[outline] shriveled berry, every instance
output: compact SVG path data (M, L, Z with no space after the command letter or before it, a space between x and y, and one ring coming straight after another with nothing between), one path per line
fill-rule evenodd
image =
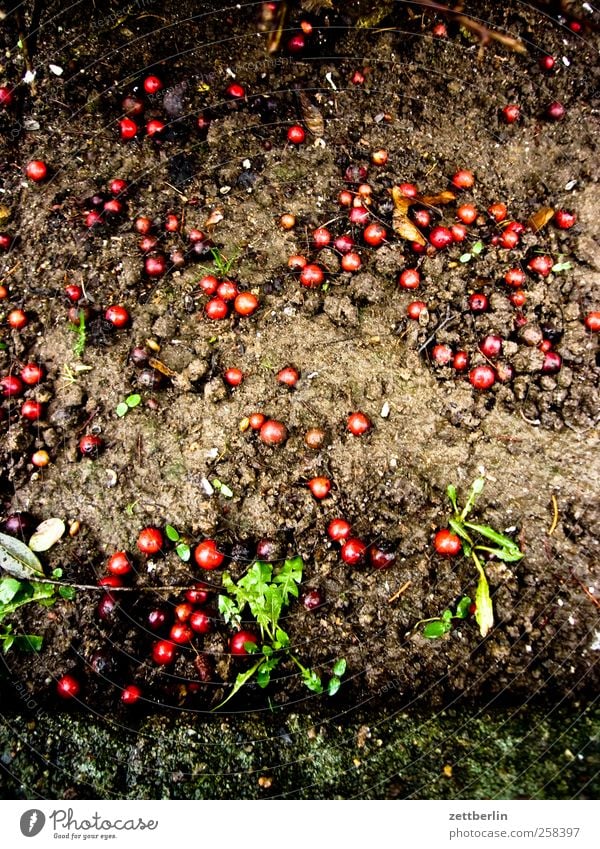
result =
M324 604L324 596L318 589L313 589L308 591L302 596L301 600L304 607L309 611L316 610Z

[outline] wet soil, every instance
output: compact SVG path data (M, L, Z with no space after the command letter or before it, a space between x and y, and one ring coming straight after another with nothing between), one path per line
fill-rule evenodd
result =
M526 56L493 44L479 57L479 42L449 23L447 39L432 36L433 18L400 5L373 30L356 27L355 8L312 18L317 31L305 55L267 54L254 8L193 11L184 3L95 4L90 22L50 4L44 8L33 56L37 95L20 86L15 108L0 113L2 199L16 244L0 258L0 273L9 293L1 309L25 308L30 323L18 333L3 326L2 375L31 360L44 364L48 377L24 395L45 402L43 419L26 425L18 414L22 399L5 399L0 451L3 516L25 509L39 521L55 515L80 527L42 557L49 571L60 566L65 582L94 585L114 550L134 551L143 526L171 524L191 539L216 538L236 578L252 563L259 539L273 539L277 558L299 553L305 560L304 589L319 588L326 603L313 613L294 602L285 621L298 656L325 675L339 656L349 665L339 704L369 704L442 705L451 701L584 699L598 687L598 345L582 318L598 305L598 83L596 39L522 3L479 3L478 16L526 41ZM84 683L79 710L123 713L118 697L126 682L143 687L146 711L207 711L242 667L228 653L229 630L221 620L165 673L151 662L147 614L159 601L169 608L182 596L163 587L188 585L205 576L170 550L150 561L135 553L134 592L126 593L109 621L97 618L98 591L86 590L49 608L25 607L10 620L14 628L45 637L40 654L7 653L3 680L20 680L38 701L56 709L55 680L70 671ZM467 559L442 560L432 551L432 533L447 522L446 486L453 481L463 495L482 468L488 479L476 516L515 536L526 555L521 562L486 565L498 622L485 641L470 618L441 640L425 640L414 626L474 591L476 575ZM172 211L183 219L182 234L162 236L162 250L189 249L188 230L200 228L233 264L230 275L261 299L255 316L207 320L197 282L211 256L186 262L157 280L146 277L132 220L139 213L161 222ZM451 223L458 203L472 200L482 214L463 243L422 257L392 234L391 186L414 181L425 195L445 191L458 167L474 171L476 186L447 207L434 210L434 220ZM336 235L352 230L337 201L351 165L366 166L373 194L372 212L387 226L390 241L376 250L361 244L362 271L344 274L335 251L314 251L311 229L327 222ZM480 394L453 368L432 363L432 346L443 342L483 363L476 344L489 332L500 334L515 378ZM573 209L579 220L569 231L547 225L510 252L488 241L501 233L484 211L497 200L506 203L510 217L523 222L543 206ZM171 120L160 140L120 141L117 130L123 96L137 92L149 70L164 78L168 91L146 97L145 117ZM338 514L351 521L358 537L396 552L395 565L384 571L344 565L325 528ZM232 704L238 710L294 705L313 710L327 697L308 695L292 666L265 692L249 684ZM124 214L96 229L85 228L86 201L116 176L130 183ZM537 253L551 255L557 269L546 278L528 274L522 323L502 279L507 268L526 264ZM324 136L297 147L286 143L287 126L304 118L297 91L305 91L324 119ZM82 285L90 312L85 350L78 358L63 287L69 282ZM256 410L286 423L290 435L284 446L266 447L242 422ZM149 340L149 352L169 368L160 388L144 386L128 354ZM327 269L327 287L305 290L287 264L290 254L306 254ZM26 71L14 19L7 18L4 76L14 84ZM96 461L79 457L77 440L89 431L101 435L107 447ZM115 331L101 316L112 303L125 305L133 316L130 328ZM563 360L558 374L543 374L539 339L548 338ZM24 179L21 169L32 157L49 163L51 178L38 186ZM375 426L361 439L346 431L346 418L354 409L367 412ZM317 474L332 477L332 495L320 503L305 485ZM414 294L397 287L398 272L418 265L422 284ZM276 372L291 363L302 375L293 391L276 383ZM317 452L305 446L304 433L312 426L326 429L327 440ZM490 310L473 315L466 300L475 291L488 294ZM513 102L521 105L522 120L507 127L499 109ZM406 319L406 307L416 296L428 304L418 323ZM245 382L232 390L221 375L231 365L243 369ZM564 102L567 116L556 124L543 115L552 100ZM117 404L138 390L143 402L120 419ZM224 97L233 76L248 92L241 102ZM30 455L43 447L52 457L49 467L36 471ZM556 70L544 74L537 63L544 53L557 56ZM371 152L382 147L390 153L385 167L370 165ZM284 211L296 214L296 228L284 232L277 222ZM195 126L200 112L213 117L206 138ZM206 485L216 478L232 490L229 498ZM4 704L19 705L12 688L3 683ZM365 68L365 84L350 83L355 70ZM295 33L302 15L295 8L288 24ZM194 659L199 652L208 671L200 677ZM481 240L484 252L463 258ZM216 209L223 219L206 224Z

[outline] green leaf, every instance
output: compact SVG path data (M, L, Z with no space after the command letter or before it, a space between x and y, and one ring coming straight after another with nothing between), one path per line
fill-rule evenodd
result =
M282 598L284 606L288 604L290 595L297 598L299 594L298 585L302 582L303 567L304 563L301 557L298 556L290 559L286 559L282 567L274 577L274 582L281 585Z
M140 404L142 399L139 394L135 393L135 394L130 395L124 400L128 408L134 408Z
M43 640L43 636L31 635L18 635L14 637L12 644L14 645L14 647L22 651L29 652L36 652L41 650Z
M265 600L263 608L265 614L267 615L272 626L271 630L276 628L283 604L281 590L277 587L272 585L267 588L265 595Z
M190 546L185 543L179 543L176 547L175 551L179 557L183 562L189 562L191 555L191 551Z
M473 255L470 253L463 253L459 258L459 262L460 262L464 264L468 263L472 258Z
M66 586L61 586L58 592L61 597L66 600L73 600L76 596L76 589L72 587Z
M7 344L1 341L0 342L0 350L6 350L7 348Z
M37 577L45 577L41 563L37 557L28 546L19 540L6 534L0 533L0 568L16 578L25 580Z
M347 663L345 658L341 658L336 661L333 667L333 671L334 675L341 678L345 674L347 667Z
M468 544L468 546L472 546L473 542L467 533L463 524L462 521L452 518L450 518L448 523L452 531L458 535L462 540ZM463 546L467 555L470 553L467 549L467 546Z
M5 577L0 582L0 604L4 605L11 601L20 589L21 585L19 581L13 578Z
M124 402L120 402L117 406L115 410L117 416L122 417L124 417L127 413L129 409L126 403Z
M244 643L244 648L247 654L255 654L259 653L260 649L254 642L249 641Z
M288 634L282 629L279 626L276 630L275 636L280 648L286 648L289 646L290 642Z
M222 487L222 483L221 482L218 478L214 478L211 483L212 483L212 485L215 490L220 491Z
M489 587L485 573L479 561L475 559L476 566L479 573L479 579L476 591L475 600L476 608L475 617L476 621L479 626L481 636L486 637L494 623L493 604L489 592Z
M480 254L485 249L485 245L483 241L477 241L471 248L471 252L476 256Z
M271 658L264 660L261 664L258 671L257 680L258 685L262 688L264 688L270 683L271 671L279 664L279 658L275 657L271 657Z
M220 708L228 702L252 677L256 672L263 661L261 659L249 669L243 673L239 673L235 681L232 689L228 696L218 705L211 710L214 711Z
M489 526L466 522L466 526L470 529L490 540L500 546L508 552L518 556L517 559L523 556L518 546L514 540L496 531Z
M472 510L478 497L483 490L485 483L485 478L479 477L473 482L464 508L461 514L460 518L463 522Z
M338 692L341 686L341 682L340 678L334 675L328 682L328 696L334 696Z
M457 491L454 485L451 484L447 486L446 494L452 505L454 509L455 513L458 513L457 500Z
M173 542L177 542L180 538L180 534L178 532L174 527L170 525L166 525L165 530L166 535L169 540Z
M452 618L452 611L449 609L445 609L441 615L441 621L445 622L446 623L450 623Z
M51 572L52 578L59 579L63 576L63 572L62 568L56 568Z
M3 653L7 653L15 641L16 637L13 635L8 633L0 635L0 638L3 642Z
M447 633L451 630L451 625L449 622L445 622L441 620L435 620L425 624L423 631L423 636L429 639L439 638Z
M308 689L319 694L323 692L323 688L321 680L318 674L313 669L302 669L301 673L303 682Z
M468 616L471 603L470 597L466 596L460 600L457 606L456 611L454 618L460 619L464 619Z
M226 623L231 624L231 623L238 624L241 618L239 609L234 600L224 595L219 595L218 600L218 607L219 611L223 616Z
M551 269L553 273L557 273L569 270L573 268L572 263L568 262L560 262L553 265Z

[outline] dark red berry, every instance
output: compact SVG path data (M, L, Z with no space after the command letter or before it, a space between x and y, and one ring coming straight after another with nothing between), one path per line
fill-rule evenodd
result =
M525 281L526 277L525 272L520 268L512 268L507 270L504 276L504 279L507 285L516 288L520 288Z
M502 114L504 121L508 124L512 124L518 121L520 117L520 107L515 104L511 104L506 106L502 108Z
M270 446L282 444L287 438L288 434L286 426L282 423L276 420L268 419L270 420L265 421L260 428L259 436L262 442Z
M93 434L85 434L79 441L79 450L82 456L93 459L97 458L104 447L104 442L101 437Z
M200 583L196 583L194 586L186 590L185 597L188 602L195 605L200 605L205 603L208 599L210 594L207 585Z
M307 591L301 598L302 603L307 610L310 611L316 610L324 604L324 596L319 590L313 589Z
M47 177L48 169L45 163L40 160L31 160L26 166L25 173L28 178L35 182L41 182Z
M314 247L317 249L321 249L326 247L330 244L331 240L331 234L329 230L325 227L318 227L313 231L312 236Z
M320 265L310 263L304 266L300 274L300 281L302 285L308 288L314 288L320 286L324 280L324 272Z
M196 610L190 615L189 624L191 628L195 633L206 634L210 633L213 629L213 621L206 611L200 610Z
M554 374L560 371L562 364L562 357L557 353L553 351L548 351L545 356L542 366L542 373L547 374Z
M494 385L496 378L496 373L492 367L485 365L480 365L472 369L469 373L469 380L473 387L479 390L486 390L490 388Z
M76 678L68 673L59 678L56 685L56 689L58 696L64 699L70 699L75 698L79 695L81 688L80 684Z
M165 128L165 123L157 119L152 119L146 123L146 134L151 138L156 136L160 136L163 132Z
M246 93L244 88L241 84L233 82L229 85L226 90L227 96L233 99L241 99L245 97Z
M118 305L112 305L106 309L104 316L105 320L112 324L116 328L120 329L126 327L130 322L130 315L125 307Z
M18 377L14 375L8 375L0 379L0 394L6 398L17 397L23 393L24 387L22 380Z
M503 341L501 337L494 334L490 334L482 339L479 344L479 350L487 357L491 359L495 358L501 355L503 346Z
M396 555L393 553L373 545L368 549L370 563L373 568L381 570L389 568L395 564L396 560Z
M296 386L300 377L299 372L292 366L287 366L278 371L276 378L279 383L292 388Z
M159 609L155 609L150 611L147 618L147 622L149 627L153 630L158 630L166 623L167 616L164 610Z
M566 114L566 110L563 104L557 101L553 101L546 107L546 111L545 113L547 118L552 121L557 122L562 120Z
M449 246L453 241L452 233L448 228L441 226L436 226L430 231L429 238L431 245L438 249L443 249Z
M474 293L469 296L468 302L470 310L475 313L481 313L486 311L489 307L489 302L487 296L482 293Z
M173 642L166 640L159 640L154 645L152 651L152 657L154 662L159 665L169 665L176 659L177 649Z
M555 58L549 55L545 55L539 58L539 63L541 70L549 71L553 69L556 63Z
M189 643L193 637L193 633L190 627L185 624L177 621L171 628L169 634L169 639L178 645L183 645Z
M577 220L577 216L573 213L564 209L558 209L554 215L554 220L557 226L561 229L569 229L574 226Z
M131 706L138 702L142 695L142 691L138 686L131 684L123 688L120 699L123 704Z
M107 570L111 575L122 576L129 574L133 568L132 564L126 552L122 551L117 551L109 559L107 565Z
M245 630L240 630L230 638L229 645L231 654L235 656L243 656L249 654L246 645L248 643L256 645L258 641L256 635L249 631Z
M351 524L344 519L340 518L336 518L330 522L327 529L327 533L331 540L338 542L344 541L350 537L351 531Z
M341 550L341 556L343 561L349 565L356 565L364 560L365 554L366 556L367 547L364 542L357 538L349 538L343 543Z
M298 145L302 144L305 140L306 134L303 128L299 125L293 125L288 129L287 134L287 138L289 142L293 144Z
M157 254L146 257L144 264L146 274L151 277L157 277L161 276L166 272L167 264L164 255L160 254Z
M13 93L11 89L7 86L0 86L0 108L8 108L13 105L14 100Z
M587 329L592 332L600 332L600 311L594 311L587 314L584 319L584 324Z
M447 557L452 557L457 555L461 550L462 545L459 537L454 533L446 529L442 529L435 534L434 541L434 546L437 553L442 556Z
M216 541L211 539L205 539L194 549L194 559L199 567L206 570L212 570L221 566L226 556L218 550Z
M420 280L420 272L416 269L406 269L400 274L398 282L401 287L408 290L413 290L419 288Z

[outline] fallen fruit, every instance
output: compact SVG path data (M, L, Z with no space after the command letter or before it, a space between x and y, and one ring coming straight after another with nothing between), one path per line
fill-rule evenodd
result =
M56 685L56 691L59 697L66 699L76 698L79 695L81 688L80 684L76 678L68 673L59 678Z
M139 533L137 541L137 546L140 552L150 555L158 553L162 549L164 541L163 535L159 528L148 526Z
M436 551L440 556L449 557L456 556L460 552L462 547L460 539L456 534L446 529L442 529L435 534L434 541L434 546Z
M226 556L218 550L216 541L211 539L205 539L194 549L194 559L199 567L206 570L212 570L221 566Z
M260 428L259 437L264 444L271 446L282 444L287 438L288 434L286 426L277 420L270 419L265 421Z
M256 635L249 631L245 630L240 630L230 638L229 645L230 653L235 656L243 656L249 654L248 650L246 648L246 644L249 643L256 645L258 641Z
M328 478L321 476L310 479L307 483L307 485L314 497L319 500L324 499L330 493L332 484Z
M360 436L364 434L372 428L372 422L368 416L360 411L359 411L353 413L348 417L347 424L347 430L355 436Z
M469 380L473 387L479 390L486 390L490 388L494 385L496 378L496 373L492 367L485 365L484 365L474 367L469 373Z

